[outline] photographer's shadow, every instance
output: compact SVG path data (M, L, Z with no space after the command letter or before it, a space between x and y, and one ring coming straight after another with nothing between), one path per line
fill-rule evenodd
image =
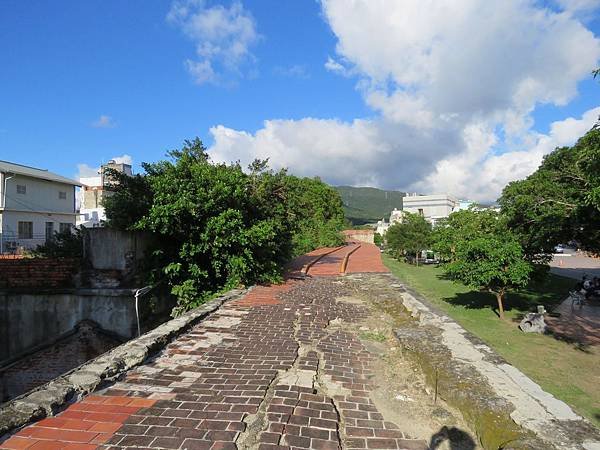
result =
M455 427L451 427L443 426L440 430L431 437L429 445L429 450L437 450L443 443L447 441L451 450L475 450L476 444L469 434Z

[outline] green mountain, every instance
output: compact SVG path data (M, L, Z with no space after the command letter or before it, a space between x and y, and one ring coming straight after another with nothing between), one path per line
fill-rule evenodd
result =
M335 188L339 193L343 201L346 218L355 225L375 222L383 217L388 221L391 211L395 208L402 209L402 197L406 194L399 191L390 191L367 187L336 186Z

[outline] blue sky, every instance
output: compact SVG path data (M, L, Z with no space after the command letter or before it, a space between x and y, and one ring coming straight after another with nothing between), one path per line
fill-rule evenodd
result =
M160 159L168 149L178 147L184 139L199 136L218 159L247 161L251 156L270 157L275 166L287 166L299 175L320 175L332 183L377 185L389 188L422 188L430 175L440 171L439 163L467 153L464 135L477 126L495 135L497 142L488 145L476 164L487 164L489 155L535 150L541 134L550 136L553 122L582 118L582 114L600 106L600 83L583 74L598 61L600 23L595 7L574 10L564 30L567 34L576 23L583 47L588 47L586 65L569 75L540 75L540 66L564 73L571 62L568 49L552 63L541 57L537 67L526 66L536 56L527 54L523 39L547 39L548 46L557 45L549 36L558 33L549 22L535 26L539 35L519 35L514 48L521 50L522 68L506 76L515 78L506 88L507 96L525 79L542 79L527 104L480 106L466 114L462 113L474 104L453 108L459 101L440 95L431 73L418 77L422 55L411 54L409 45L398 47L397 51L372 58L368 41L373 36L372 53L382 53L388 35L406 25L386 18L396 17L392 0L388 16L369 9L368 1L358 8L336 4L336 0L283 2L270 0L244 1L65 1L61 2L2 0L0 10L0 159L46 168L67 176L76 176L79 163L94 167L114 156L129 154L135 163ZM437 35L407 36L431 51L431 43L445 40L465 63L446 75L445 92L454 90L453 79L460 81L482 54L497 51L499 58L512 47L489 49L483 36L481 45L462 54L455 28ZM233 26L230 34L224 37L218 31L229 22L213 23L215 36L208 44L225 49L232 42L248 45L240 58L232 58L228 52L207 57L204 24L193 20L221 12L227 20L249 19L250 37ZM209 62L216 73L213 80L200 82L186 62ZM434 130L412 120L416 117L450 117L448 128ZM569 10L565 0L562 5L531 3L529 8L554 14ZM498 84L484 71L473 81L491 93ZM503 131L515 121L513 115L530 122L505 140ZM409 94L408 108L392 99L396 93ZM166 17L178 7L186 9L186 15L174 20ZM449 179L435 189L465 189ZM420 160L404 174L400 173L405 161ZM431 27L435 29L437 16L423 17ZM395 59L408 61L400 69L392 63ZM477 187L487 195L498 188ZM390 42L390 50L405 34ZM473 23L482 21L473 10ZM362 143L376 141L377 149ZM361 36L361 26L372 30ZM389 158L388 164L373 160ZM536 163L528 160L529 171ZM209 131L219 125L221 132ZM356 160L360 152L368 155Z
M196 85L184 67L184 61L193 51L193 46L178 29L165 21L171 4L160 1L81 1L63 2L61 8L48 1L4 1L0 4L0 43L1 67L0 152L2 158L43 167L66 174L75 174L77 162L96 166L101 160L125 153L132 155L136 161L151 161L162 157L166 150L179 146L184 139L198 136L209 144L208 128L218 123L254 132L266 118L337 117L345 119L371 114L354 90L354 80L339 77L325 70L323 63L335 47L335 38L320 15L320 8L316 2L259 1L246 4L260 26L261 39L255 48L257 74L236 80L237 86ZM95 128L89 125L102 115L109 115L116 124L111 128ZM281 72L299 65L305 72L300 76Z

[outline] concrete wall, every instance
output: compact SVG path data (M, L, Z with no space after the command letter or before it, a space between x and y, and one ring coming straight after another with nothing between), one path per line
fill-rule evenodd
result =
M90 321L82 321L77 325L76 329L66 335L59 337L59 339L13 363L0 368L0 404L44 384L95 357L121 344L121 340L110 334L106 333Z
M124 338L130 338L136 334L136 326L134 294L132 289L80 289L49 293L20 293L8 291L0 291L0 364L5 361L44 343L72 330L78 322L85 319L92 320L104 329L115 333ZM146 309L147 302L143 298L139 304Z
M131 232L116 230L108 228L91 228L86 231L84 249L84 258L88 260L92 268L103 270L119 270L127 272L135 269L136 264L144 258L146 250L151 241L151 236L138 232Z

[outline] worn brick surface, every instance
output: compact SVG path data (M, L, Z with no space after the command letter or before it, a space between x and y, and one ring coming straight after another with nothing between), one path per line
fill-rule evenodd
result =
M387 421L370 399L371 357L356 336L347 330L349 325L365 318L370 313L364 305L335 300L350 293L333 276L287 281L284 285L256 287L244 298L227 303L208 318L179 337L145 364L129 372L124 379L98 395L90 396L55 417L25 428L2 444L0 448L32 448L40 442L50 448L72 448L76 445L105 449L152 448L203 449L254 448L266 449L427 448L424 442L407 439L397 424ZM311 274L339 274L340 256L353 248L348 246L315 264L321 266Z
M6 401L31 390L55 378L122 343L113 336L104 332L91 322L83 321L76 326L74 332L41 349L22 358L17 362L0 369L0 402Z
M366 243L362 243L359 249L350 257L346 271L346 273L386 273L390 270L382 263L380 249L375 245Z
M331 253L327 254L321 258L310 268L309 273L314 276L338 276L343 268L341 266L345 256L360 247L360 244L354 243L348 243L347 245Z
M72 286L72 278L79 269L81 263L79 259L73 258L22 258L20 259L0 259L0 288L37 288L68 287Z

